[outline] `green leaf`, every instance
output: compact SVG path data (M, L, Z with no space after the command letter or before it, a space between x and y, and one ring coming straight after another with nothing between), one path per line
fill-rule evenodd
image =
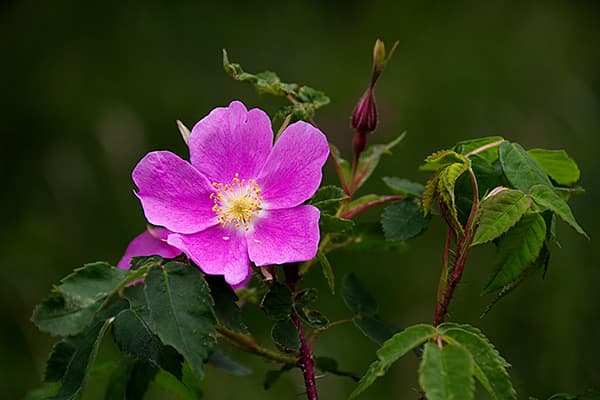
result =
M242 318L241 311L237 303L238 297L230 286L221 275L206 275L205 279L209 285L214 303L214 311L218 322L232 331L245 334L250 333Z
M216 348L211 354L208 359L208 363L213 366L224 370L235 376L248 376L252 374L252 370L237 361L230 358L227 354L220 350Z
M349 162L342 157L340 152L338 148L334 145L330 143L330 155L333 161L338 175L341 181L342 179L346 185L350 185L351 181L351 166Z
M414 182L408 180L403 178L393 177L384 177L383 180L384 182L393 192L407 196L409 196L421 198L423 194L425 188L422 184Z
M298 332L294 323L290 318L285 319L276 321L272 328L271 335L275 344L283 350L287 352L293 352L297 351L300 345L300 341L299 337Z
M578 166L574 160L563 150L530 149L527 153L557 184L569 186L580 180L580 171Z
M372 174L376 168L382 155L385 154L391 154L392 148L402 141L406 135L404 131L401 135L392 141L386 144L377 144L370 146L360 155L357 170L354 189L356 190L362 186Z
M440 150L428 156L425 160L425 164L419 167L420 170L425 171L438 171L452 164L458 163L459 164L466 164L470 162L469 159L458 153L452 150Z
M321 356L317 356L315 360L316 367L323 372L327 372L339 376L348 377L357 382L360 380L361 376L357 373L345 371L340 370L338 363L335 359L329 357Z
M125 396L121 397L130 400L143 400L144 396L148 389L151 382L153 381L159 370L153 366L147 363L140 361L138 361L133 364L125 390ZM116 397L111 397L111 399L118 398Z
M522 218L515 226L499 239L495 260L495 269L487 285L484 292L489 293L510 284L526 271L528 266L538 258L546 237L546 225L543 217L538 213L532 213L530 214L525 214Z
M570 225L574 230L585 237L589 240L589 236L577 222L568 205L552 188L542 185L536 185L531 187L530 194L535 203L553 212L557 215L564 221Z
M298 315L307 323L314 328L321 328L329 324L329 320L322 312L305 307L297 311Z
M482 138L467 140L459 142L455 145L454 150L459 153L464 155L474 150L481 148L486 145L499 142L505 140L500 136L491 136ZM492 163L498 159L498 146L495 146L480 152L476 154L481 157Z
M317 257L322 268L323 275L327 283L332 294L335 294L335 275L332 267L327 257L322 251L317 251Z
M23 400L45 400L57 394L60 388L60 383L46 383L41 387L28 391L24 396Z
M474 395L474 384L473 377L474 369L472 357L467 350L462 347L446 344L440 349L437 344L427 343L425 346L424 356L419 369L419 382L425 393L428 400L442 400L455 399L466 400L473 399Z
M381 345L395 334L402 330L393 323L381 319L378 315L370 316L364 316L358 315L353 320L354 325L367 337L377 344Z
M80 399L87 376L96 356L101 341L103 336L110 324L112 320L106 320L102 321L98 321L82 333L76 336L72 336L64 339L60 347L60 351L69 354L68 362L65 366L62 378L62 385L54 400L71 400Z
M368 316L377 314L378 309L378 305L376 301L364 284L358 279L354 273L350 273L343 278L340 291L344 301L348 308L355 314Z
M484 335L477 329L471 326L446 323L439 326L438 329L444 336L452 339L469 351L473 359L475 368L474 372L475 376L481 384L495 400L516 399L516 393L512 385L507 369L510 365L505 361L494 347Z
M150 327L140 314L130 308L121 312L116 317L112 329L112 335L117 346L121 351L130 355L140 361L145 362L156 368L161 368L169 372L180 379L182 376L181 366L183 361L182 357L171 347L163 345L160 340L152 331Z
M290 317L292 310L292 299L290 290L286 285L276 282L271 285L269 290L265 295L261 303L261 307L268 317L273 320L283 320Z
M204 382L202 379L198 379L193 373L186 362L183 369L183 382L182 382L172 375L165 371L159 370L154 379L154 384L168 392L172 393L182 400L198 400L203 398L204 390Z
M488 197L481 202L479 210L478 221L478 225L472 245L476 245L486 243L499 237L506 232L516 224L530 207L530 202L528 197L521 191L509 189L505 189L497 193Z
M419 235L428 227L429 217L424 215L422 211L414 201L408 200L396 202L385 208L384 212L382 213L381 220L382 227L385 235L386 240L392 241L397 240L404 241Z
M367 223L363 222L359 222L353 232L349 239L344 242L344 246L339 249L342 251L358 251L366 253L392 252L401 253L405 251L408 247L404 242L394 242L386 241L382 229L380 222L371 222Z
M319 221L319 225L322 236L326 233L338 234L345 234L351 231L355 227L354 221L347 219L340 218L335 216L324 213L321 213Z
M436 332L435 328L430 325L421 324L409 327L398 333L388 340L383 345L377 352L378 359L372 363L349 398L354 399L370 386L371 386L378 377L384 376L391 365L405 354L414 349L435 336Z
M347 199L348 197L344 192L342 188L335 186L329 185L331 186L325 186L320 188L310 200L308 203L318 208L323 212L333 215L335 215L341 201Z
M439 175L436 173L430 177L425 187L422 198L422 204L424 215L428 215L431 211L432 207L433 207L437 198L437 194L439 178Z
M52 335L65 336L74 335L84 330L91 322L95 315L120 288L142 276L146 269L139 269L135 271L122 270L102 262L85 265L62 279L60 285L54 288L53 292L49 297L36 307L33 313L32 320L39 329Z
M170 262L162 267L157 266L150 269L145 280L145 293L150 312L154 332L158 335L163 344L172 346L188 361L195 374L202 376L204 363L208 357L216 341L215 321L209 289L200 272L196 267L176 262Z
M303 289L295 293L294 298L294 306L297 308L303 308L309 306L313 304L317 301L318 295L317 289L313 288Z
M439 178L437 184L437 193L440 203L440 208L444 210L443 215L445 218L447 223L455 229L458 232L462 234L463 228L461 223L458 218L458 211L456 207L455 187L457 179L470 168L470 160L465 163L454 163L445 167L439 171Z
M507 179L513 187L527 193L531 186L539 184L545 185L551 187L552 185L546 174L542 169L527 153L519 144L506 141L499 146L499 157L502 168Z
M104 400L119 399L126 399L127 384L129 380L134 361L127 357L121 360L120 361L117 367L111 374L105 392Z

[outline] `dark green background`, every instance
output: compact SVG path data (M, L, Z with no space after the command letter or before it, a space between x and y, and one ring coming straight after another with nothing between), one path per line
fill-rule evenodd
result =
M150 149L170 149L186 157L186 150L173 122L179 117L190 126L216 106L225 105L234 98L272 112L284 102L256 94L250 86L232 81L221 70L221 48L250 71L276 70L284 80L303 82L327 92L333 103L317 115L318 126L347 154L350 148L349 114L368 79L372 44L376 38L401 42L377 89L381 123L371 142L385 142L407 129L409 137L387 158L366 190L387 191L379 177L395 174L424 182L427 176L416 169L426 154L467 138L497 134L531 147L564 148L579 162L586 194L571 201L574 212L593 240L588 243L563 224L558 229L562 248L554 252L546 279L532 278L481 321L479 315L488 300L479 296L490 266L491 247L477 248L472 254L450 318L480 326L513 365L512 376L522 399L531 394L541 398L560 391L577 392L600 382L600 320L599 265L594 249L600 236L599 211L600 57L599 7L593 2L492 2L447 4L430 1L417 6L394 2L345 2L343 6L323 2L267 3L165 4L71 1L7 2L0 6L1 171L2 179L0 246L0 399L17 399L39 383L52 339L38 332L29 321L32 308L62 276L76 266L92 260L118 261L128 241L145 227L129 174L135 164ZM444 237L443 226L436 220L427 233L413 242L403 255L341 254L330 257L338 277L353 270L376 291L384 317L402 325L431 321ZM208 367L208 399L298 399L304 389L296 371L264 393L261 380L270 365L241 355L255 369L252 378L233 377ZM317 342L316 353L337 357L344 369L364 371L377 348L349 325L323 335ZM417 360L407 356L364 395L364 399L415 398ZM347 379L327 376L318 381L324 399L344 399L355 385ZM340 300L321 289L321 308L333 318L348 316ZM246 309L251 325L265 337L267 329L258 313ZM101 377L93 379L89 398L102 398ZM332 166L326 165L326 182L335 183ZM99 358L111 358L108 344ZM155 398L171 398L167 394L154 390ZM322 286L319 272L310 279Z

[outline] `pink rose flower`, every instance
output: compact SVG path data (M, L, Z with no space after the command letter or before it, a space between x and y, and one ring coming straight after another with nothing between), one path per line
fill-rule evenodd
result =
M313 206L301 204L310 198L319 187L322 177L322 168L329 154L329 146L326 138L320 130L305 122L296 122L287 127L274 146L270 118L260 109L247 110L241 102L234 101L227 108L217 108L195 125L189 138L190 163L167 150L148 153L138 164L132 174L146 218L152 224L165 227L169 231L166 241L169 245L181 250L207 274L223 275L229 284L237 285L247 280L251 273L250 260L259 266L305 261L315 257L319 241L319 210Z

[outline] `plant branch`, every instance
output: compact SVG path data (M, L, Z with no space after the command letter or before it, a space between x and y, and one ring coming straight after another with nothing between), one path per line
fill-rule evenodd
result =
M315 339L322 333L333 327L348 323L353 321L352 317L344 319L335 321L334 321L322 327L314 329L310 338L309 343L310 347L312 348L314 344Z
M391 195L389 196L384 196L377 200L371 202L365 203L351 209L344 211L340 216L341 218L346 219L350 219L359 214L369 209L379 205L394 201L399 201L404 200L404 196L398 195Z
M469 169L473 191L473 202L467 222L465 226L464 233L458 242L456 248L456 258L454 262L452 270L442 295L440 296L440 291L438 288L438 300L436 304L436 309L434 315L434 327L443 322L456 287L461 278L472 243L475 219L479 208L479 197L477 179L472 169ZM450 240L447 237L447 251L449 251L448 241ZM442 284L443 276L440 279L440 284Z
M269 360L285 364L294 366L298 365L298 360L296 357L284 354L283 353L260 346L251 336L235 332L221 325L216 325L217 332L231 343L245 351L262 357Z
M297 364L303 372L307 398L309 400L318 400L318 393L316 383L314 368L314 363L312 349L307 342L305 333L303 329L300 319L295 310L292 310L291 318L297 330L300 341L300 355ZM284 268L286 280L286 282L292 293L295 292L296 284L300 278L298 264L289 264Z

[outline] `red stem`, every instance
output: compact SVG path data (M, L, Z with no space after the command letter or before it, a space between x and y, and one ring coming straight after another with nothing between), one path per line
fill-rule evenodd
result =
M361 205L346 211L339 216L344 219L349 219L371 208L388 202L395 201L399 201L404 200L404 196L398 195L389 195L391 196L386 196L374 201L362 204Z
M300 343L300 357L298 361L298 365L303 373L307 398L309 400L318 400L318 393L316 383L314 368L314 363L312 350L307 341L300 319L294 310L292 312L291 317L298 332ZM299 279L298 270L298 264L290 264L284 268L285 274L286 282L291 291L295 291L296 284Z
M447 313L448 307L456 287L461 278L471 246L473 238L473 227L478 210L479 204L479 199L478 186L475 174L469 169L473 191L473 203L465 228L465 233L458 242L456 248L456 257L449 280L448 280L446 288L442 297L437 303L434 315L434 326L437 326L443 322Z

